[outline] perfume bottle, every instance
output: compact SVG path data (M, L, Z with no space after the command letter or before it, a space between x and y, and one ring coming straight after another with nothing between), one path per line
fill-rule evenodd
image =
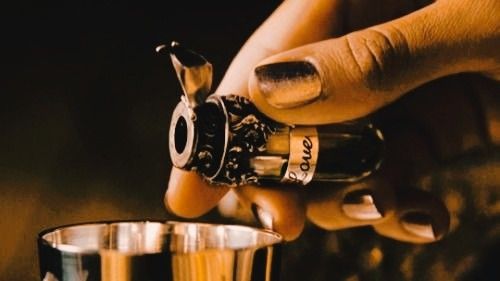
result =
M252 184L271 184L280 183L300 185L306 185L312 181L343 182L352 182L367 176L380 167L384 144L383 137L380 131L369 124L346 123L324 126L295 126L279 123L262 114L248 99L235 95L209 95L212 79L212 65L200 55L173 42L170 47L162 46L157 48L158 53L168 51L184 93L174 111L171 120L169 135L169 151L173 165L181 169L197 171L204 179L213 184L233 186Z

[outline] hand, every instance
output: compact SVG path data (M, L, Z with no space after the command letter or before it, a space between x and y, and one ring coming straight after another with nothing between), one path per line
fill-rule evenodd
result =
M290 0L283 3L251 37L234 60L217 91L218 94L237 94L250 97L262 112L279 121L294 124L327 124L359 118L376 112L375 117L386 133L388 155L381 171L376 175L358 183L342 186L314 186L302 189L274 189L247 185L234 190L244 206L257 206L272 218L273 228L289 240L296 238L302 230L306 217L316 224L327 229L338 229L371 224L380 234L400 240L421 243L436 241L448 231L450 214L442 202L429 193L411 187L428 187L426 180L432 173L441 169L447 160L467 150L484 147L486 140L478 125L476 111L466 90L455 85L462 79L453 78L420 88L410 96L391 106L400 97L427 82L449 75L464 72L475 72L494 79L500 79L500 26L496 16L500 11L500 3L495 0L440 0L422 8L409 1L380 1L296 1ZM214 207L230 189L209 186L194 173L173 168L164 204L173 212L184 217L196 217ZM484 81L475 77L472 83Z

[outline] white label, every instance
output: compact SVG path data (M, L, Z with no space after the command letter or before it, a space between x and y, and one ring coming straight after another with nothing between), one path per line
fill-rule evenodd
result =
M315 170L318 158L319 146L318 134L315 127L297 127L290 130L290 151L287 169L281 182L305 185L307 184L312 180Z

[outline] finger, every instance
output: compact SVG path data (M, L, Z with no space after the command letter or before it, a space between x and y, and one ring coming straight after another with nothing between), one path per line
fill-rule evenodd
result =
M389 0L355 1L357 0L346 1L346 9L347 14L343 23L343 29L344 33L360 30L368 27L395 19L403 16L430 4L435 0L415 0L411 1Z
M374 225L380 234L399 240L421 243L434 241L441 238L447 232L446 223L447 210L440 201L429 194L411 189L432 171L436 168L433 154L430 148L430 144L422 133L419 127L415 128L409 124L403 123L401 129L396 132L391 131L386 135L387 151L385 162L377 174L363 181L354 184L341 187L324 186L323 192L308 198L307 205L307 216L315 224L326 229L339 229L367 225ZM421 228L417 223L424 224ZM412 203L412 196L416 198Z
M172 170L167 190L165 194L164 202L167 209L173 213L180 216L190 218L197 217L204 214L217 205L218 201L228 192L229 188L222 186L212 186L202 180L200 176L194 172L185 171L174 167Z
M305 214L304 205L301 199L300 191L289 189L284 189L268 188L253 186L243 186L234 190L242 202L248 208L252 209L257 220L261 223L263 227L269 228L283 235L285 240L293 240L297 238L303 230L305 221Z
M441 200L429 192L414 188L430 189L426 181L438 168L435 155L436 151L433 147L434 142L428 139L432 136L427 134L418 127L414 127L409 123L400 121L402 127L397 132L391 131L386 135L388 152L386 156L386 163L378 177L387 181L387 187L394 191L395 204L393 206L393 212L382 221L378 221L373 224L376 231L382 235L402 241L418 243L427 243L439 240L448 232L449 224L449 213Z
M428 192L410 188L402 189L395 194L395 189L390 181L385 182L380 179L361 182L347 187L336 190L331 189L327 192L317 194L308 200L307 207L307 218L312 222L320 227L330 230L336 230L361 226L372 225L379 234L401 241L417 243L425 243L434 242L440 239L448 232L450 220L449 213L443 202Z
M262 112L279 121L296 124L311 124L339 122L364 116L395 100L408 91L428 81L453 73L473 71L486 71L496 66L495 59L500 57L491 47L498 38L498 23L493 23L493 16L466 1L444 1L435 3L409 15L387 23L379 25L335 39L327 40L297 48L271 57L261 62L251 75L249 83L249 93L251 98ZM485 19L478 21L477 16L471 17L471 10L484 15Z
M279 7L254 33L244 45L229 67L221 83L216 92L220 94L236 94L246 96L248 88L248 78L254 66L263 59L271 55L308 43L322 40L340 32L342 21L340 15L342 1L336 0L320 0L308 1L294 0L292 1L284 1Z
M428 192L415 189L407 189L398 193L397 199L398 203L394 215L384 221L374 225L375 230L380 234L389 237L402 241L417 243L425 243L434 242L441 239L449 230L450 220L449 213L443 202Z
M387 217L391 217L394 211L395 201L393 191L382 179L373 179L342 187L325 186L307 199L307 218L315 224L325 229L334 230L360 226L369 225L382 221Z

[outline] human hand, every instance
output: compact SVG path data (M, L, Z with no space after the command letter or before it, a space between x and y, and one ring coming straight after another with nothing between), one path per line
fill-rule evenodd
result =
M364 117L390 104L411 90L429 81L448 75L461 72L477 72L496 79L500 78L499 35L499 24L495 17L499 12L500 6L496 1L442 0L420 9L414 4L406 1L375 3L371 1L285 1L247 42L233 62L216 93L249 96L262 112L279 121L294 124L326 124ZM436 170L442 162L435 159L450 157L469 148L484 145L476 124L468 118L475 115L464 92L448 83L444 85L421 89L397 108L385 110L378 118L382 126L388 128L387 141L388 155L381 171L376 175L358 183L342 186L315 186L298 190L245 186L234 190L246 207L254 204L271 216L273 228L289 240L296 238L302 230L306 216L314 223L327 229L338 229L371 224L382 235L405 241L418 242L430 242L439 239L448 230L449 216L444 204L428 193L410 188L419 185L430 171ZM164 202L172 212L185 217L196 217L214 207L230 189L209 186L194 173L173 168ZM401 18L378 25L372 26L413 11L417 11ZM468 136L468 144L455 144L462 136ZM429 138L437 140L438 145L429 146ZM436 135L422 134L422 127ZM433 92L444 90L438 98ZM359 32L348 32L367 27Z

